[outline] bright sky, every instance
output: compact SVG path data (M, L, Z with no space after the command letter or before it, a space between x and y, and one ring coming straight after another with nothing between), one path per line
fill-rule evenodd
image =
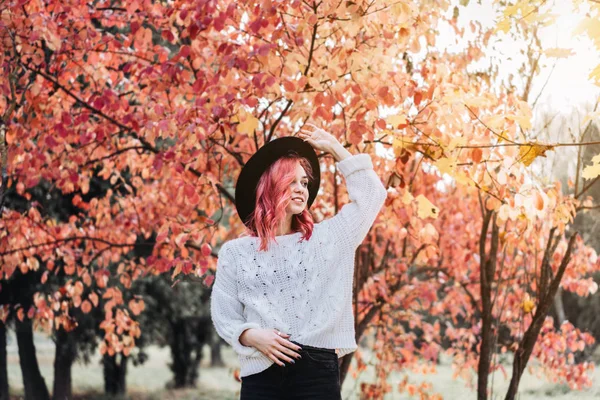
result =
M573 49L574 55L567 58L554 58L542 57L542 67L540 73L534 81L530 97L532 102L537 96L556 62L554 70L550 79L539 101L540 105L550 106L552 108L562 109L589 103L593 104L600 93L600 88L589 81L588 76L592 69L600 63L600 58L589 39L581 36L576 37L572 34L586 11L585 4L579 12L573 9L571 0L554 0L546 3L552 6L550 12L558 15L555 24L544 28L539 32L543 48L551 48L556 47ZM468 27L469 22L473 20L479 22L485 27L494 27L501 18L501 14L495 14L490 0L480 0L482 4L478 4L477 0L471 0L466 8L460 7L459 27ZM518 68L524 57L517 50L524 47L524 43L517 42L508 35L499 32L499 40L495 45L498 57L502 54L500 68L504 74L518 74ZM451 33L447 35L442 32L437 44L440 48L459 49Z

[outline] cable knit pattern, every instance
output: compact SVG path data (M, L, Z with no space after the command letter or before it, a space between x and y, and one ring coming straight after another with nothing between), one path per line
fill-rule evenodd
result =
M345 178L350 201L335 216L314 225L313 235L309 241L301 241L301 233L278 236L267 251L259 251L259 238L247 236L228 241L220 249L211 299L211 316L217 332L238 354L242 377L258 373L268 368L274 362L254 348L242 345L238 338L244 330L250 328L274 328L291 335L290 339L306 345L334 349L338 349L338 358L356 350L352 295L355 250L364 239L385 201L387 192L374 170L370 156L358 153L335 164Z

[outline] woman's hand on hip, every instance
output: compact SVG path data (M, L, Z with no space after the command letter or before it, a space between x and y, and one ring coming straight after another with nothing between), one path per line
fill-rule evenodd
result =
M254 347L277 364L281 366L286 366L282 361L291 362L295 359L301 358L300 354L297 353L301 348L288 340L290 335L280 332L274 329L258 329L253 328L245 330L240 337L240 342L245 345Z

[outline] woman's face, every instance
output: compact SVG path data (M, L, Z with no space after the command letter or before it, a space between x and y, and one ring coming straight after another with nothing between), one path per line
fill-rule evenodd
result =
M298 161L296 168L296 174L294 179L290 186L290 201L286 208L286 214L299 214L304 210L307 204L309 192L308 189L308 178L304 169Z

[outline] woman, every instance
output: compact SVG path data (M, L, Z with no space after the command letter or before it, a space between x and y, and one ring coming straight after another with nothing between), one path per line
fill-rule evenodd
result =
M236 206L239 216L248 228L249 235L225 242L220 249L216 275L211 298L211 314L216 331L237 353L241 368L241 400L296 399L341 399L338 358L356 350L352 295L355 250L365 237L386 199L386 190L374 171L370 156L366 154L351 155L331 134L313 126L312 131L301 131L297 137L286 137L274 140L264 146L245 164L236 184ZM350 201L333 217L315 224L308 210L317 195L320 179L319 162L313 148L333 154L338 169L345 178Z

